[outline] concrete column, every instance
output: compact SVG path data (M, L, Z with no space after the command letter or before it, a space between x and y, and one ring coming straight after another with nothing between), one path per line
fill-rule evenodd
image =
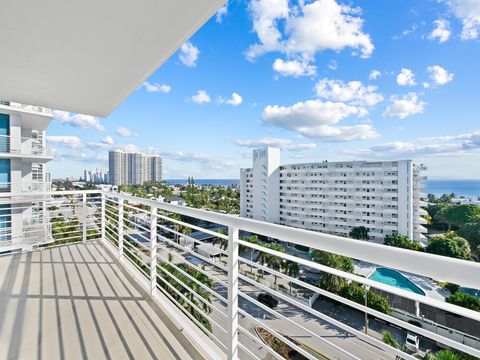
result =
M227 331L228 335L228 351L227 356L229 360L238 360L238 286L239 244L238 246L239 229L229 226L228 233L228 262L227 266L228 272L228 327Z

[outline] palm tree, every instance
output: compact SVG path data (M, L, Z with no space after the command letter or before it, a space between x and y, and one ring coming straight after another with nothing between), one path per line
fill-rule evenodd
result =
M369 229L363 226L359 226L361 227L355 227L350 231L349 236L352 238L360 240L369 240Z
M330 253L323 251L318 250L314 250L312 256L313 254L313 261L317 262L323 265L346 272L351 273L353 272L353 263L351 259L347 257ZM336 293L340 291L344 287L348 285L348 282L345 278L331 274L326 272L322 272L319 285L322 288L328 291Z
M273 270L278 271L280 270L282 266L283 260L282 258L274 255L270 255L267 259L267 266ZM285 253L285 248L279 245L273 243L266 247L278 252ZM274 274L274 283L276 286L277 282L277 276L278 275Z
M282 266L284 271L288 276L295 277L295 278L298 277L300 270L298 263L288 260L284 260ZM290 292L291 294L291 288L292 284L290 280L289 282Z

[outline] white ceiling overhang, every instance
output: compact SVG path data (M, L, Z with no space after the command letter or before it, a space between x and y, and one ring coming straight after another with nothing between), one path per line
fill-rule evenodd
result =
M144 81L223 5L226 0L35 0L7 0L1 2L0 41L0 100L4 100L105 117Z

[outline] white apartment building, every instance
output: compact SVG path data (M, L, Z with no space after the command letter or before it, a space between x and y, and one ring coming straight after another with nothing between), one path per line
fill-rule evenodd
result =
M128 152L118 149L109 151L109 180L111 185L137 185L149 181L154 181L158 182L162 181L162 158L158 155L150 155L139 153Z
M0 229L0 241L14 241L35 237L38 231L42 232L42 236L46 236L46 221L43 217L44 210L42 206L42 201L35 201L36 206L32 207L32 199L40 198L34 194L50 191L50 182L45 181L45 164L53 158L45 138L45 130L52 119L51 111L43 107L24 105L13 102L1 101L0 106L0 191L11 194L10 202L14 200L17 206L13 207L0 204L0 222L5 229Z
M277 223L294 227L339 235L347 234L355 227L363 226L369 229L369 236L372 241L382 242L386 235L402 234L418 242L426 240L424 234L428 231L421 225L428 223L424 217L428 213L420 207L424 205L420 191L422 177L420 173L426 167L414 164L412 160L386 161L359 161L304 163L280 165L280 149L267 147L253 151L253 168L241 169L240 178L241 200L241 216L248 218Z

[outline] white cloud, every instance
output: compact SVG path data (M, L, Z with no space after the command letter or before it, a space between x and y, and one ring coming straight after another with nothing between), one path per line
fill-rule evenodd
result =
M53 113L54 118L62 124L68 124L74 127L79 128L91 128L99 131L103 131L104 127L102 126L97 118L93 116L80 114L75 114L73 115L68 112L58 110L54 110Z
M416 85L415 77L413 73L410 69L404 68L402 68L400 72L397 76L396 81L399 86L412 86Z
M241 104L243 102L243 98L238 94L239 93L233 92L231 98L227 99L224 99L220 97L218 99L218 103L223 104L223 103L228 104L233 106L237 106Z
M116 132L116 134L122 137L126 137L137 136L139 135L133 132L129 129L125 127L117 127Z
M211 99L207 92L203 90L199 90L195 96L194 94L191 98L191 101L197 104L211 103Z
M253 29L257 34L260 43L250 46L247 52L247 58L252 59L267 52L274 51L280 51L284 46L282 43L282 35L280 31L277 27L277 21L288 17L289 11L288 0L251 0L249 7L253 21Z
M108 156L105 152L85 151L65 151L54 149L53 151L54 161L77 161L89 163L90 165L93 163L102 163L104 166L108 160Z
M99 149L106 150L110 149L113 147L114 143L113 137L109 136L104 137L101 141L97 143L93 142L88 144L88 147L95 150L101 150Z
M81 141L79 137L73 136L63 136L49 135L51 136L47 136L47 141L53 144L63 145L70 148L75 149L82 148L83 146Z
M402 119L415 114L422 113L426 105L426 102L420 100L416 93L411 92L401 97L395 96L391 96L391 103L383 114L384 117L396 117Z
M207 154L199 153L187 153L177 150L172 151L159 151L158 153L162 156L169 159L179 161L191 163L200 165L203 170L207 171L220 171L237 167L236 163L228 160Z
M455 155L471 153L471 151L480 149L480 131L476 131L471 133L451 136L444 136L424 138L417 139L412 142L395 142L380 144L364 149L345 150L343 153L360 157L383 158L409 158L439 155Z
M382 76L381 72L375 69L374 69L370 72L369 76L369 80L375 80L380 77Z
M200 53L199 49L191 43L187 42L187 43L183 44L180 49L179 59L180 59L182 63L188 67L194 67L197 65L197 61Z
M363 19L357 16L360 12L359 8L354 8L344 4L340 5L334 0L318 0L308 3L300 1L298 6L289 7L288 0L252 0L249 7L253 21L253 29L257 34L259 42L249 47L246 54L248 59L252 60L268 52L277 51L287 54L290 58L311 61L317 53L327 50L332 50L338 52L346 48L353 48L353 55L359 55L363 58L368 58L372 53L374 48L369 35L362 31Z
M338 63L334 60L333 60L326 66L331 70L337 70L338 66Z
M428 38L433 41L437 40L440 44L445 42L449 39L451 34L449 22L447 20L443 19L439 19L434 21L435 29L429 34Z
M228 1L224 6L217 11L215 18L217 23L222 23L223 19L228 13Z
M278 73L283 76L291 76L295 77L306 76L314 76L316 73L316 67L313 65L309 65L308 61L302 60L304 61L296 60L290 60L285 61L279 58L274 61L272 68Z
M297 132L306 137L331 141L344 141L370 139L378 137L378 135L370 125L365 124L350 126L335 126L341 120L353 115L357 115L361 114L362 110L356 107L339 102L324 102L320 100L310 100L303 102L299 102L291 106L284 106L272 105L265 107L262 113L262 119L263 123L280 127Z
M264 147L269 146L276 147L290 151L296 151L311 150L316 149L317 145L313 143L309 143L295 144L292 140L288 139L276 138L261 138L257 139L237 139L234 141L237 145L245 147L254 148Z
M393 36L394 41L395 40L398 40L408 35L412 34L416 32L418 28L418 26L417 24L413 24L410 28L405 29L400 35L397 35Z
M453 80L454 76L454 74L449 72L443 68L437 65L432 65L434 66L428 66L426 70L430 73L430 77L434 83L434 84L439 85L443 85Z
M145 81L142 85L142 87L144 87L148 93L168 93L171 91L171 87L169 85L163 84L154 83L150 83L147 81Z
M316 93L319 97L329 100L344 102L346 102L352 105L369 106L373 106L384 100L383 99L383 95L376 93L377 87L372 85L364 85L359 81L351 81L346 83L340 80L334 80L325 78L318 81L315 87Z
M476 0L443 0L449 7L452 12L456 17L462 21L463 26L461 34L461 38L464 40L468 40L477 39L479 35L480 29L480 1Z

